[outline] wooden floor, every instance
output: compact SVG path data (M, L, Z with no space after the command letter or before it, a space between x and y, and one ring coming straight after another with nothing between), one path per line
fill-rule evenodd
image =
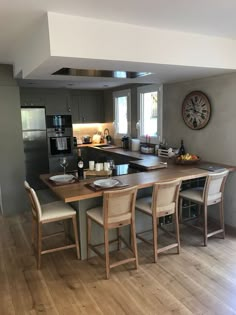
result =
M42 256L42 269L38 272L30 243L30 216L26 214L20 216L9 218L0 218L0 315L17 314L63 314L67 315L80 314L146 314L217 314L221 315L236 314L236 235L228 234L225 240L214 238L210 239L207 248L202 247L202 239L198 233L185 227L181 228L182 249L180 255L172 254L165 254L161 255L157 264L153 264L152 249L143 244L138 246L140 263L139 270L134 270L132 264L120 267L112 270L110 280L105 280L105 270L101 259L94 257L89 262L76 260L74 249ZM127 255L122 252L118 255Z

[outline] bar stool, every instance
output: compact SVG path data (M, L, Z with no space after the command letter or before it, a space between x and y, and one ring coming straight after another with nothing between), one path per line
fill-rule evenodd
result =
M125 264L131 262L135 262L135 266L137 270L138 265L137 246L136 242L135 219L135 203L137 192L137 187L135 186L133 187L124 189L116 191L107 191L103 192L103 206L99 207L93 208L87 211L87 260L89 257L89 248L93 251L98 255L103 258L105 257L101 253L97 248L102 245L105 245L106 278L109 279L110 273L110 269L120 265ZM124 259L120 261L110 264L109 251L109 243L114 242L118 242L118 251L121 245L121 241L132 251L133 257ZM99 225L104 229L104 243L95 245L91 245L91 226L92 220ZM121 235L120 232L120 227L130 225L131 229L131 247ZM109 229L117 229L117 239L109 242Z
M152 196L137 199L136 204L136 210L140 211L145 214L152 217L152 222L153 242L149 241L141 235L150 231L150 230L143 231L137 234L137 238L138 238L147 243L153 245L154 255L154 261L157 262L158 253L177 247L177 253L179 253L180 249L179 224L178 221L178 202L179 192L181 181L179 179L170 181L157 183L153 184L153 191ZM163 217L168 215L174 215L175 219L176 236L176 242L172 244L158 249L158 224L159 218Z
M77 258L80 259L80 253L78 235L77 225L76 218L76 211L74 210L68 205L61 201L52 202L44 205L40 205L37 195L33 188L25 181L24 184L25 188L30 200L32 213L32 243L37 252L37 268L40 269L41 267L41 255L49 253L66 249L75 248L77 253ZM42 228L43 224L54 222L67 220L68 219L72 219L73 226L75 239L75 243L55 248L44 250L42 250L42 239L44 239L64 233L64 231L62 232L54 233L46 236L42 236ZM35 247L35 227L37 227L37 244Z
M189 200L199 205L199 208L203 207L203 219L204 221L203 226L204 246L207 246L207 242L208 238L212 236L217 234L222 233L224 239L225 235L224 218L224 213L223 196L225 184L229 171L225 169L225 171L218 173L211 173L207 176L204 188L200 187L185 190L180 192L180 221L182 221L182 207L183 199ZM220 228L208 234L208 206L214 205L219 203L220 221ZM192 225L191 226L196 228L196 226Z

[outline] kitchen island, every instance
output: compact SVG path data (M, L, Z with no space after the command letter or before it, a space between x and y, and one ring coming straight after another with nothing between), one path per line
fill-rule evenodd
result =
M57 186L49 180L50 174L45 174L40 176L46 185L62 200L66 203L70 203L77 212L81 253L81 259L86 259L87 255L86 248L86 211L93 207L100 206L102 203L102 199L103 191L94 191L86 185L94 181L94 179L89 179L78 182ZM146 193L151 193L151 188L154 183L164 181L176 179L180 179L183 181L205 177L208 175L208 171L198 168L197 165L176 165L171 161L164 158L159 158L155 156L144 156L138 153L125 151L125 153L130 156L132 161L132 153L135 153L135 158L145 159L150 162L151 158L153 162L155 158L156 163L164 162L168 163L166 168L145 172L141 172L129 175L115 176L122 184L130 186L137 185L139 190L139 197ZM99 243L103 241L103 235L99 227L97 229L93 229L94 234L93 236ZM137 218L136 225L137 223L137 231L143 225L150 224L142 219ZM236 169L233 167L223 165L231 171ZM117 150L119 155L122 149L114 149L113 151Z

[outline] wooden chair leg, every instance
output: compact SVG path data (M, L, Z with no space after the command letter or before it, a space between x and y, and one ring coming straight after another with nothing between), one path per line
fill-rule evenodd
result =
M137 270L138 266L138 255L137 246L136 233L135 222L132 220L130 227L131 229L131 234L132 242L131 242L134 255L135 259L135 267Z
M89 219L88 215L86 216L87 222L87 260L89 259L89 255L90 251L89 246L91 243L91 222L92 224L90 217Z
M219 205L220 209L220 224L222 231L223 229L222 235L224 239L225 237L225 232L224 217L224 212L223 199Z
M153 230L153 243L154 257L154 261L156 264L157 260L157 252L158 248L157 241L158 243L157 236L158 238L157 233L157 219L154 215L152 218Z
M117 240L118 238L117 250L120 250L121 248L121 243L120 236L121 234L119 226L117 229Z
M106 278L109 279L110 274L110 270L109 253L109 230L105 228L104 231L104 237L105 251L105 255L106 271Z
M208 231L207 226L208 228L207 215L207 205L204 205L204 229L203 227L204 235L204 246L207 246L207 237Z
M73 226L74 232L75 241L76 245L77 258L80 259L80 249L79 245L78 232L77 226L76 215L72 217Z
M174 215L176 230L176 239L178 244L177 251L178 255L180 252L180 239L179 228L178 213L177 211Z
M41 259L42 243L42 224L43 223L39 222L37 224L37 268L40 269L41 267Z

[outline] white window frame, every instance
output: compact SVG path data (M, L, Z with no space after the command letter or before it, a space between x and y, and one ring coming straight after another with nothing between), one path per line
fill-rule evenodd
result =
M145 85L147 86L142 86L137 88L137 104L138 108L137 109L138 117L138 121L136 125L137 130L138 134L138 138L139 138L141 142L146 142L146 135L141 135L142 125L141 127L142 121L142 115L144 115L144 113L141 107L141 94L150 92L154 92L157 91L158 93L158 111L157 132L157 136L151 136L151 143L158 144L162 141L163 131L163 86L161 85Z
M125 89L127 90L122 90L113 92L113 106L114 120L113 125L114 123L115 133L115 137L117 138L121 138L125 135L130 135L131 133L131 90L129 89ZM120 97L124 97L125 95L127 98L127 110L128 130L126 134L120 133L117 132L117 123L118 125L117 118L117 113L116 98Z

